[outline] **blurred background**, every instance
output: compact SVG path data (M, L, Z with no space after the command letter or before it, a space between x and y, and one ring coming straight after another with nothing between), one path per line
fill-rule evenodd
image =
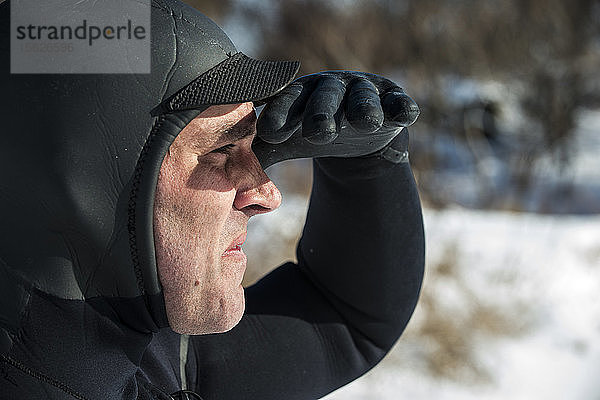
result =
M411 130L410 158L424 206L427 247L426 276L419 305L404 335L382 364L357 381L329 395L327 399L600 399L600 251L600 2L591 0L509 0L500 2L488 0L286 0L186 0L220 24L241 51L256 58L301 60L303 75L327 69L360 70L385 75L405 88L421 107L422 114ZM285 195L282 208L253 222L245 248L250 260L245 283L250 284L272 267L295 257L294 247L303 226L311 183L311 163L305 159L274 165L267 172Z

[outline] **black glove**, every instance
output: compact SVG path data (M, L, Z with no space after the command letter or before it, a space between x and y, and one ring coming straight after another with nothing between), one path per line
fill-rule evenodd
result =
M343 71L329 71L306 76L298 79L268 101L257 121L257 136L253 144L253 150L264 169L280 161L297 158L328 157L353 157L377 154L393 162L405 161L406 156L405 152L392 149L387 145L405 128L415 122L419 114L419 107L401 88L391 81L380 76L361 72Z

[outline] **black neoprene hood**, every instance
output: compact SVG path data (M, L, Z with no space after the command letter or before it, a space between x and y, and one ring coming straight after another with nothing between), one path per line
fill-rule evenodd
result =
M299 67L297 62L264 62L251 59L238 52L224 32L209 19L190 7L173 0L153 0L151 14L151 74L22 75L10 73L10 13L8 0L0 5L0 74L2 127L0 133L0 310L0 350L6 348L19 326L19 318L33 289L60 298L86 301L105 314L140 331L155 331L168 325L155 262L152 222L153 199L159 169L167 149L179 132L208 105L262 100L278 92L292 80Z

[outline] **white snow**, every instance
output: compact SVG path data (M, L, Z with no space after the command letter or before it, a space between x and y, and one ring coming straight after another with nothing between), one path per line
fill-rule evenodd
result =
M436 356L427 350L431 338L419 337L426 311L419 305L407 331L384 362L365 376L328 396L327 399L562 399L597 399L600 395L600 316L600 216L562 217L455 209L443 211L424 210L427 241L427 274L422 295L432 297L437 307L442 307L460 322L473 307L474 302L510 316L507 320L525 328L516 333L505 333L502 327L495 332L477 325L477 320L464 324L462 335L471 339L472 355L461 362L474 364L484 369L488 378L461 380L451 376L433 376L423 365L423 358ZM435 267L448 253L447 248L452 250L459 285L436 279Z

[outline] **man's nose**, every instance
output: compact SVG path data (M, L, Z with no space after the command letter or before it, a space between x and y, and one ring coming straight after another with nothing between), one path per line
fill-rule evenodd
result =
M234 207L250 216L269 212L275 210L280 206L282 198L281 193L272 181L267 176L256 157L252 151L248 151L243 157L243 161L238 163L234 168L236 169L235 173L237 176L237 189L234 201Z

